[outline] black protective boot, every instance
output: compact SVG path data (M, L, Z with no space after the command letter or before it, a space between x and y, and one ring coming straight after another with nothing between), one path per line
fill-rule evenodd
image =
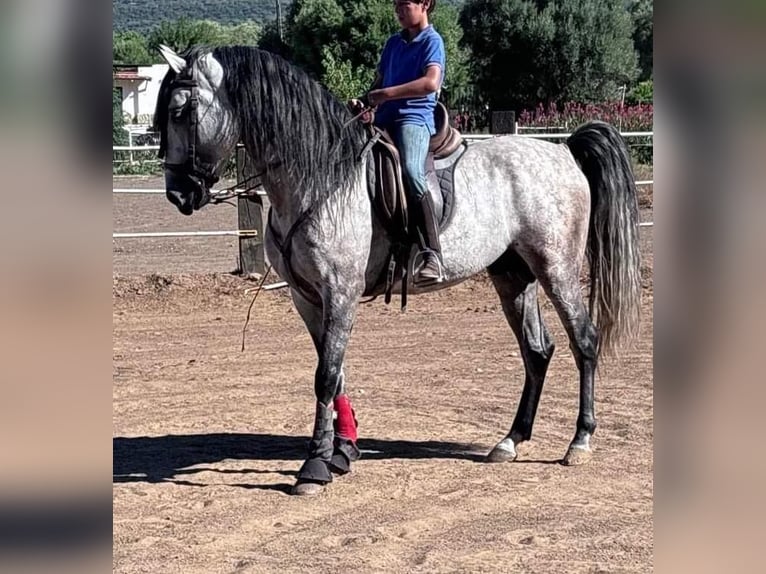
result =
M417 286L431 283L441 283L444 279L441 260L441 251L438 224L435 217L433 204L430 193L425 193L419 203L420 220L418 227L420 234L422 247L423 265L415 274L414 282Z

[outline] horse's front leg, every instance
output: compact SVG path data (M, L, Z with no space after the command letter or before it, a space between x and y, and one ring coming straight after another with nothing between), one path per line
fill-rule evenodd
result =
M308 495L320 493L326 483L332 482L332 471L343 473L350 471L350 463L360 455L356 445L356 426L350 404L344 392L343 363L346 348L353 325L358 297L340 293L325 297L324 307L320 308L307 301L294 292L293 296L295 305L309 329L318 354L318 364L315 375L316 412L313 432L309 445L308 457L299 471L297 482L293 489L293 494ZM337 411L338 437L334 434L333 415L334 405Z

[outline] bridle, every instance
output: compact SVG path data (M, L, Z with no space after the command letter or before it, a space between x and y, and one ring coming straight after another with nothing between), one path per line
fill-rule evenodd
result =
M186 160L182 163L173 163L165 162L165 167L169 169L190 175L204 181L208 188L212 187L220 178L215 171L199 164L196 151L198 138L198 115L199 99L198 92L199 84L196 78L196 69L193 70L194 77L188 78L177 78L167 87L171 94L175 89L186 88L190 90L188 121L189 134ZM162 139L159 154L160 159L164 159L166 152L166 138Z
M169 94L180 88L190 89L188 120L188 128L189 134L186 159L183 163L174 163L164 162L164 167L173 171L191 176L204 182L209 194L210 203L217 204L242 195L246 195L263 185L259 180L263 173L250 176L232 186L210 193L211 187L221 179L216 170L199 163L197 156L198 128L199 121L198 117L199 99L198 92L199 84L196 78L197 71L193 68L193 77L178 78L172 81L168 87ZM158 157L164 159L167 149L167 135L161 139ZM255 179L255 184L245 187Z

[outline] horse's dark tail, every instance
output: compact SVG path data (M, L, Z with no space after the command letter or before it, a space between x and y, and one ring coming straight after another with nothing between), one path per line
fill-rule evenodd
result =
M637 193L627 147L619 132L610 124L594 121L580 127L567 139L567 144L589 183L591 194L591 212L587 251L590 268L590 292L589 301L591 317L596 324L600 338L600 351L613 352L621 341L634 339L638 335L641 291L639 234Z

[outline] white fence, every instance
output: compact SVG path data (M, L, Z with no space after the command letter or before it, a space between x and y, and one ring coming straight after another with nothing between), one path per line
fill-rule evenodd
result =
M131 233L133 232L113 233L113 239L167 238L183 237L227 236L252 237L257 233L252 230L231 230L229 231L189 231L151 232ZM165 194L165 189L117 188L113 188L113 194ZM159 150L160 145L138 146L113 146L113 152L126 152L155 151ZM518 136L542 139L564 139L570 136L570 133L525 133ZM464 139L468 141L479 141L493 138L499 136L491 134L463 134ZM653 137L653 131L646 132L622 132L621 135L625 138ZM653 185L653 180L635 181L636 185L640 186ZM639 224L642 227L652 227L654 222L644 222ZM211 190L214 195L216 190ZM258 194L264 195L263 191Z
M142 146L124 145L115 145L112 152L140 152L159 151L160 145L146 145ZM527 137L541 139L564 139L569 137L571 133L558 132L560 133L523 133L515 134L521 137ZM479 141L493 138L501 136L494 134L463 134L463 138L467 141ZM622 132L621 135L625 138L653 137L653 131L648 131L642 132Z

